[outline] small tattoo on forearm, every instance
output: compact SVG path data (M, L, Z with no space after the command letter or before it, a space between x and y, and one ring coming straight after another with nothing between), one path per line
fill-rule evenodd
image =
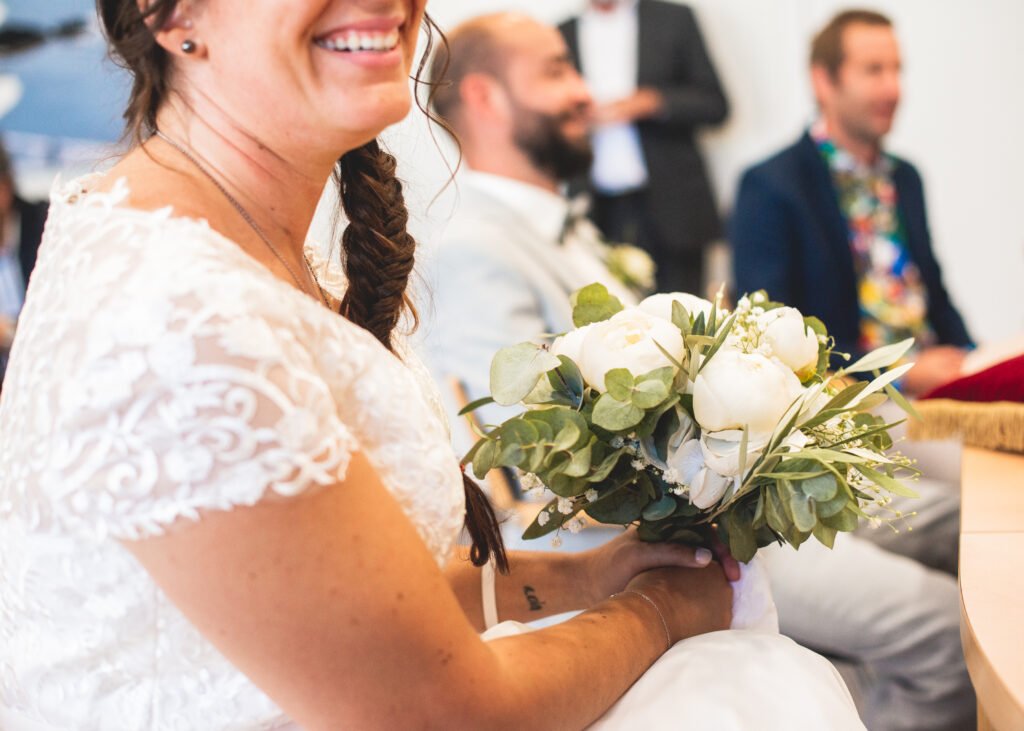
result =
M524 586L523 590L529 604L530 611L537 611L541 610L545 602L540 601L536 594L532 586Z

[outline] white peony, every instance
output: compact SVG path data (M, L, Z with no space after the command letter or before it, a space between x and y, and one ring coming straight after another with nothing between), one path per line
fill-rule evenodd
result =
M742 441L742 430L726 430L717 432L705 432L700 439L700 447L705 464L719 474L730 477L740 475L740 448ZM769 433L751 438L748 434L747 453L744 461L745 471L749 469L761 454L768 441Z
M691 503L701 509L706 509L715 505L725 493L732 480L717 473L707 467L703 467L689 484L689 497Z
M731 348L724 347L715 354L698 375L694 384L694 413L701 428L711 432L748 428L751 438L759 438L772 432L789 406L804 390L794 373L782 364L758 354L747 354Z
M815 367L818 357L818 341L816 333L804 323L803 317L797 309L790 307L781 307L766 312L759 319L763 331L762 342L769 346L772 354L802 378L806 377Z
M635 308L629 308L617 313L607 320L592 324L583 339L580 359L577 363L586 382L599 390L606 390L604 379L606 373L612 369L625 368L635 377L655 369L673 365L657 345L659 345L679 362L683 357L684 345L680 330L671 323Z
M581 361L581 356L583 341L593 324L591 324L569 331L555 339L551 344L550 351L554 356L564 355L578 365Z
M703 311L705 319L709 317L713 305L709 301L694 295L682 292L660 293L649 296L639 303L638 308L648 313L671 322L672 318L672 301L678 301L693 318Z

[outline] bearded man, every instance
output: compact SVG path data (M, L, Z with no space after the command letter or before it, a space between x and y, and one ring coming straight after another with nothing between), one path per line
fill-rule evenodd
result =
M464 385L471 399L489 394L489 361L500 347L572 329L569 293L592 282L602 282L626 304L636 301L634 293L608 270L607 261L611 249L601 241L599 232L560 191L563 182L588 170L593 156L588 135L592 99L558 31L521 14L504 13L473 18L450 32L448 53L441 52L433 61L432 78L439 83L433 99L434 110L450 125L460 141L465 169L457 176L458 208L442 234L434 257L424 263L435 312L423 322L427 361L438 376L456 376ZM484 415L488 420L501 418L497 406Z

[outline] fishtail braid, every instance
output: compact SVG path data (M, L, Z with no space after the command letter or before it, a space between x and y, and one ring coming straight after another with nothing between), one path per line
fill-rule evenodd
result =
M406 229L408 217L400 182L395 175L396 161L374 140L343 155L334 171L342 205L349 222L342 236L344 267L348 286L340 307L340 313L375 336L387 349L393 351L392 332L406 310L416 319L415 310L406 293L406 286L414 263L415 241ZM483 566L493 557L501 573L508 573L508 565L497 519L488 499L479 486L463 472L463 480L467 514L465 524L472 540L471 559L475 566Z

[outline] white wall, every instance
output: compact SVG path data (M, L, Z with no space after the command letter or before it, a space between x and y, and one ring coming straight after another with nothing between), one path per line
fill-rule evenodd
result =
M935 249L944 269L945 282L977 340L999 339L1024 332L1024 297L1015 296L1024 281L1024 225L1017 206L1024 207L1024 148L1019 137L1024 127L1024 51L1018 37L1024 24L1024 3L1019 0L975 0L972 4L950 0L889 0L865 3L892 16L903 45L905 67L903 104L888 147L915 162L924 176ZM814 115L806 73L806 56L810 37L835 11L850 4L832 0L691 0L731 102L732 112L728 123L705 136L705 150L723 211L728 211L740 172L747 166L793 139ZM454 192L449 188L429 207L448 176L440 156L418 113L389 135L413 209L416 232L429 244L454 203ZM505 9L523 10L552 23L563 19L581 7L583 0L431 0L427 9L444 28L479 13Z

